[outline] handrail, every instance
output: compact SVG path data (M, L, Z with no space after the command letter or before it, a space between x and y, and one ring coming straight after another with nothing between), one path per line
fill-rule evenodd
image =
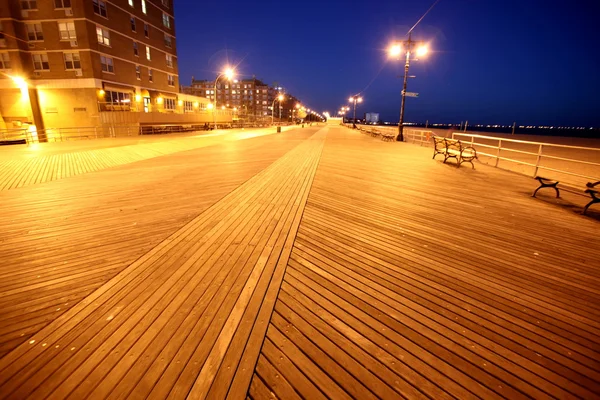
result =
M469 134L457 132L453 132L451 137L458 136L467 136L473 138L479 138L493 140L499 140L509 142L513 142L521 144L528 144L541 145L553 147L566 148L574 149L593 150L600 151L600 148L596 148L581 146L562 145L558 144L540 142L526 141L514 139L509 139L501 137L488 136L475 134Z
M544 165L542 161L549 160L562 161L582 165L600 167L600 162L595 162L555 155L548 154L544 154L544 148L562 149L569 150L600 152L600 148L568 145L511 139L500 137L453 132L452 138L458 137L465 138L473 145L497 150L495 154L491 154L480 152L480 155L487 156L495 159L495 166L498 167L500 160L512 162L522 165L534 167L533 176L537 176L540 170L545 170L576 177L594 180L599 178L590 176L588 172L574 172L565 168L562 169L554 165ZM516 159L500 156L503 151L537 157L535 163L528 162L525 160L514 160ZM510 148L503 146L506 142L524 145L532 145L537 146L538 151L534 152ZM475 142L475 139L479 139L497 141L497 146Z

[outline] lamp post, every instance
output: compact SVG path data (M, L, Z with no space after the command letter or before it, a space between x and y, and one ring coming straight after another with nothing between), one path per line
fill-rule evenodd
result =
M280 94L273 100L272 107L272 126L274 123L274 107L275 101L279 101L279 106L284 97L282 94ZM279 112L280 113L279 118L280 120L281 118L281 106Z
M403 130L405 102L408 74L409 69L411 52L416 45L417 47L416 52L418 56L426 54L428 50L426 46L423 42L413 41L411 36L412 34L412 30L408 35L408 40L392 45L389 51L389 55L399 57L405 50L405 63L403 81L403 86L401 94L400 119L398 127L398 132L397 141L404 141Z
M214 97L213 118L214 128L216 131L217 127L216 119L217 103L217 83L220 78L224 76L229 80L233 79L234 73L235 73L233 69L228 67L229 68L226 68L224 72L217 76L215 80L214 89Z
M349 99L350 103L352 103L354 104L353 111L353 129L356 129L356 123L355 125L356 117L356 104L362 102L363 99L357 94L358 95L351 96Z
M295 107L292 111L292 123L296 123L295 122L294 114L295 112L297 117L297 113L301 106L298 102L297 104L296 102Z

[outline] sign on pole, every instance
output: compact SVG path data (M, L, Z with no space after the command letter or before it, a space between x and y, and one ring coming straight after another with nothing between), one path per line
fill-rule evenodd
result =
M405 96L410 97L418 97L418 93L414 92L405 92Z

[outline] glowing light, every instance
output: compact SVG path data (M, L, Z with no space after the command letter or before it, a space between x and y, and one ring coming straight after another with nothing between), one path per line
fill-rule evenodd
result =
M11 76L11 78L16 85L22 90L27 88L27 84L24 78L17 76Z
M136 93L135 98L136 102L140 102L142 98L141 95L137 94Z
M214 105L212 103L208 103L207 108L208 109L213 109Z
M232 67L227 67L225 70L224 75L230 80L234 77L235 73L234 69L230 68Z
M157 103L158 104L162 104L163 102L163 97L160 96L156 99Z
M101 89L100 91L99 89L99 94L100 96L104 96L105 92L105 91Z
M284 96L280 94L277 98L279 101L283 101L284 97Z
M178 105L181 106L183 105L183 100L178 100Z
M388 50L389 55L393 57L399 56L402 52L402 48L401 45L397 44L390 46L390 48Z
M424 45L419 47L418 47L416 51L417 56L423 56L427 54L428 52L428 47Z
M196 108L198 108L199 104L197 101L193 103L193 107Z

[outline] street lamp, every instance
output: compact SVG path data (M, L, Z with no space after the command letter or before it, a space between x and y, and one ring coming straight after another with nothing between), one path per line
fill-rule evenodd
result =
M272 126L274 123L274 107L275 101L279 101L279 118L281 121L281 101L283 101L284 97L282 94L280 94L273 100L272 107Z
M408 34L408 40L392 45L388 51L389 55L393 57L399 57L405 50L405 64L403 82L403 88L401 94L400 121L399 120L397 141L404 141L403 131L405 100L409 67L411 51L416 47L415 53L419 56L424 56L428 51L427 47L423 42L413 41L411 37L412 31Z
M224 76L228 79L226 80L231 80L236 72L232 69L233 68L227 67L224 72L217 76L215 80L214 89L214 99L213 118L214 128L216 131L217 127L216 119L217 101L217 83L220 78Z
M363 99L357 94L358 95L351 96L349 99L350 103L354 103L354 105L353 110L354 108L353 115L353 129L356 129L356 123L355 125L356 119L356 104L362 102Z

